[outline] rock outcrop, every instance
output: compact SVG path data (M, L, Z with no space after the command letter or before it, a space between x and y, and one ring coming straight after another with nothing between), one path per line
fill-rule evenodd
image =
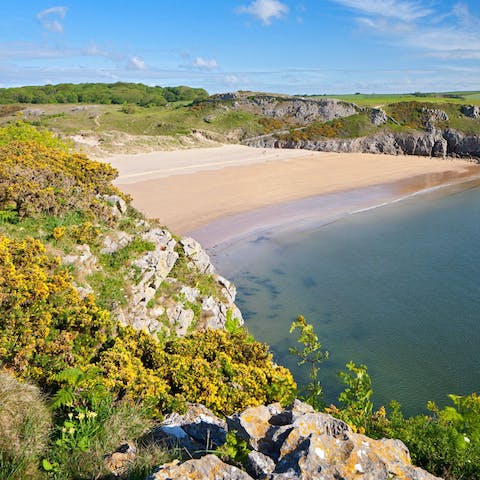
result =
M268 95L264 94L258 95L253 95L241 94L237 92L211 96L212 101L233 101L233 108L240 110L247 110L263 116L274 118L285 118L301 124L317 121L323 122L339 118L347 117L356 114L360 109L355 104L342 101L337 99L323 98L319 100L299 97L292 97Z
M434 476L419 468L412 466L408 450L401 441L388 439L375 440L353 432L347 424L327 414L316 412L308 405L297 400L290 408L283 408L278 404L253 407L227 418L227 429L246 441L251 450L245 467L248 473L226 464L213 456L207 455L197 460L190 460L182 464L175 462L160 467L148 480L172 479L219 479L312 480L316 479L333 480L339 479L348 480L360 479L373 480L396 478L407 480L436 480ZM163 425L159 427L164 437L170 435L171 441L184 448L202 447L189 453L197 456L206 451L209 438L216 438L216 445L226 434L224 423L203 407L193 406L187 415L167 418Z
M383 132L367 137L340 139L311 140L294 142L287 140L281 140L268 135L245 142L250 146L262 148L280 148L301 149L345 153L351 153L356 152L365 153L401 155L413 155L437 157L455 156L465 158L480 159L480 136L467 136L452 129L440 130L433 127L424 132L419 131L408 133Z
M480 106L477 106L469 105L467 106L463 106L461 109L461 113L467 117L472 118L476 118L474 119L480 118Z

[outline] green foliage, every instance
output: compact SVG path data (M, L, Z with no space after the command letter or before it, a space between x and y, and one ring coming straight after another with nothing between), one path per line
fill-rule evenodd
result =
M131 104L142 106L164 105L168 102L203 100L209 96L205 89L182 86L176 87L151 87L141 84L118 82L113 84L98 83L68 84L17 87L0 89L0 103L6 104L13 103L31 103L35 104L62 103Z
M21 383L5 372L0 371L0 479L5 480L20 480L37 478L38 472L37 466L39 458L46 448L52 422L51 415L43 398L38 388L26 383Z
M216 449L214 453L225 462L244 467L246 464L248 456L251 451L246 440L240 438L235 431L229 431L226 436L226 440L224 444Z
M34 142L45 147L51 148L65 152L68 152L69 146L63 141L54 136L51 131L38 129L27 123L18 120L16 123L10 124L0 128L0 146L4 146L12 142L20 141L25 142Z
M329 357L329 352L322 350L322 346L318 338L313 329L313 325L307 323L304 317L300 315L295 322L293 322L290 329L290 333L299 330L299 335L297 342L303 346L303 348L294 347L289 349L290 353L294 355L298 358L297 364L301 366L306 364L308 366L310 382L305 389L306 393L302 396L304 400L318 410L324 408L324 403L322 399L323 395L323 391L319 377L320 365Z
M476 393L462 397L453 395L449 396L454 405L439 409L433 402L429 402L428 407L432 414L405 418L398 402L391 402L389 416L382 418L377 418L374 426L377 436L386 436L402 440L409 449L413 463L427 470L435 475L440 476L448 480L467 478L473 480L480 479L480 398Z
M371 421L373 409L373 403L371 400L373 393L370 376L365 365L357 365L353 362L349 362L346 366L347 370L338 374L341 379L346 386L345 390L339 394L339 402L343 403L343 408L339 411L337 416L345 421L354 427L356 431L363 433L367 431L369 422Z

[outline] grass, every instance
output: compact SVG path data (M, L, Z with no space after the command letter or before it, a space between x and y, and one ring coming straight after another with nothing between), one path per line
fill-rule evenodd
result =
M0 372L0 479L7 480L33 479L38 478L39 472L38 466L40 457L45 451L52 421L50 412L38 388L26 383L22 383L5 373Z
M355 103L361 106L375 107L376 106L382 106L394 103L416 101L420 102L437 103L468 104L480 105L480 92L447 92L434 94L436 93L418 95L412 94L362 94L326 95L327 98L335 98ZM324 96L313 97L316 98L324 98Z

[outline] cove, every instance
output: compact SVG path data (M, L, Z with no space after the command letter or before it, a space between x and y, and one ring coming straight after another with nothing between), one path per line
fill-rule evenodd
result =
M336 374L350 360L367 365L373 382L375 407L386 404L393 399L398 399L407 415L421 413L429 399L445 405L448 393L465 394L479 390L480 343L480 189L477 181L449 187L415 196L377 208L342 216L327 224L287 229L268 229L211 251L218 270L234 281L238 289L237 302L244 315L247 327L256 338L270 345L277 361L292 369L300 385L306 381L306 372L298 368L287 349L296 342L288 332L291 322L301 313L313 324L322 344L330 353L330 358L321 368L326 402L335 402L342 387Z

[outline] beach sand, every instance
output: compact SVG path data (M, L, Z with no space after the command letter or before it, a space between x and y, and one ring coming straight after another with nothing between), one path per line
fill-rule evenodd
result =
M157 218L174 232L183 235L199 229L214 221L244 212L313 197L397 182L396 191L398 196L469 177L480 176L480 166L462 160L442 159L424 157L381 155L353 153L345 154L291 150L259 149L236 145L227 145L222 147L128 155L119 155L106 159L121 172L116 183L123 191L132 195L134 206L150 217Z

